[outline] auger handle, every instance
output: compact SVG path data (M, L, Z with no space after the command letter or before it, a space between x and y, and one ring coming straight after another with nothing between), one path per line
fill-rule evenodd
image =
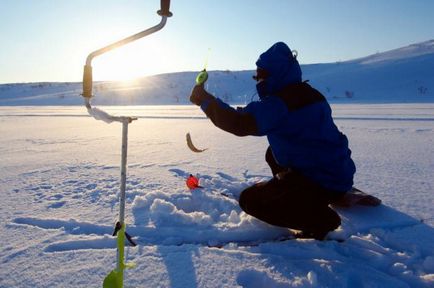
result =
M160 3L160 5L161 9L156 12L161 16L171 17L173 14L169 11L170 9L170 0L161 0Z
M92 87L93 81L92 70L92 66L90 65L86 65L84 66L83 81L83 92L82 96L87 98L91 98L92 96Z

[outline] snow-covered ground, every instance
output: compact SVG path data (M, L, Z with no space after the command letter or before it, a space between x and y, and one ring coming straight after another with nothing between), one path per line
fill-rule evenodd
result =
M252 218L242 212L233 198L221 195L236 196L243 188L271 177L264 159L266 138L237 137L215 128L196 106L158 106L110 107L104 108L118 115L136 115L140 118L129 126L129 145L127 187L127 229L138 243L138 247L127 249L127 259L137 264L136 268L126 272L125 287L434 287L434 104L416 104L360 105L337 104L332 107L337 125L348 136L358 170L355 181L357 187L381 198L384 205L374 208L339 209L344 224L336 233L348 237L343 243L333 241L293 240L274 242L269 240L288 233L285 229L273 227ZM100 287L106 274L115 267L116 259L115 241L111 235L118 210L121 127L119 123L108 124L88 117L85 107L0 107L0 192L2 196L0 203L0 287ZM188 191L184 180L190 173L198 176L204 188ZM186 147L185 136L189 131L196 147L210 149L202 153L193 153Z

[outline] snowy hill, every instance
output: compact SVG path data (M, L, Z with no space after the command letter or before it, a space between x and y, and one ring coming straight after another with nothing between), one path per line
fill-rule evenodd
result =
M328 98L330 102L347 103L419 103L434 102L434 40L428 41L350 61L334 63L302 65L304 79L308 80ZM94 82L94 104L112 105L177 104L189 104L188 97L197 72L180 72L146 77L130 83L114 82ZM0 85L0 105L81 105L83 100L79 95L82 91L81 83L48 83L28 83L6 84ZM211 71L207 89L217 96L233 104L250 102L255 92L254 82L251 77L255 72L251 71Z
M331 101L336 100L340 102L394 103L423 102L434 102L434 40L425 42L382 53L378 53L367 57L345 62L330 64L308 65L304 67L305 74Z

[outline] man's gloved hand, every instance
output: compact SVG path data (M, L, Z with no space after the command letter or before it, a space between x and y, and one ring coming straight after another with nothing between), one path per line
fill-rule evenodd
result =
M213 96L204 89L204 85L202 84L200 85L195 85L191 93L190 100L193 103L199 106L205 101L209 101L215 98Z

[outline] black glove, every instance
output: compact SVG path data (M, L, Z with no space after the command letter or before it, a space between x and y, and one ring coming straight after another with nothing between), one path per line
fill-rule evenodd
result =
M200 85L195 85L191 93L190 100L193 103L199 106L205 101L209 101L215 98L213 96L204 89L204 85L202 84Z

